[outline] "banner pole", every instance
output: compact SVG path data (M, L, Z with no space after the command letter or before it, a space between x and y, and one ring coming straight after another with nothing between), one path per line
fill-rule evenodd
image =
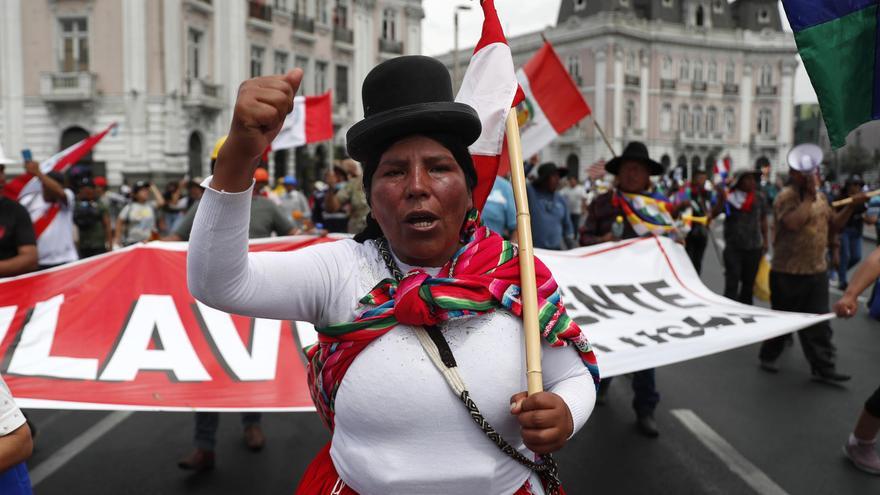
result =
M543 391L543 385L541 363L541 336L538 324L537 290L530 216L518 122L515 109L511 109L506 120L506 131L511 174L511 179L517 213L517 230L519 246L519 264L521 275L520 285L521 289L522 317L525 335L526 360L528 393L530 395Z
M597 130L611 153L613 158L617 157L617 155L613 148L604 131L597 121L593 118L594 125Z

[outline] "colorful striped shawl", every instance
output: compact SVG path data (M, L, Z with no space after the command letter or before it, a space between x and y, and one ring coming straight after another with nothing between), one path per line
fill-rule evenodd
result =
M519 262L516 247L483 225L476 210L471 210L463 228L467 241L434 278L419 269L411 270L400 283L391 278L382 280L360 300L362 311L352 322L341 323L318 329L318 342L305 350L308 360L308 380L313 402L325 422L332 430L334 423L334 399L344 375L357 356L370 342L390 331L399 324L418 326L436 325L449 320L490 313L498 309L505 309L521 317ZM539 325L543 336L550 345L556 347L571 345L576 348L598 386L599 374L595 356L587 337L566 312L559 289L548 268L536 258L535 263L538 291Z
M654 197L642 194L633 194L616 191L614 197L614 201L623 211L630 225L638 236L643 236L649 234L666 235L675 231L676 227L671 212L671 204L664 198Z

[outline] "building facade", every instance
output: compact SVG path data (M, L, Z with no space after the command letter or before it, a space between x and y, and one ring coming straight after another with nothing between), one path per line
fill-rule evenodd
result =
M543 44L542 36L550 41L590 106L593 114L542 151L541 159L567 165L583 177L588 164L611 158L611 153L596 129L593 120L603 128L617 154L631 140L645 141L652 156L670 168L710 168L718 158L730 156L735 168L750 167L763 155L780 170L793 139L794 83L797 50L791 33L783 33L776 0L639 0L562 0L556 26L541 31L508 39L517 67L525 63Z
M342 144L345 130L362 115L359 87L367 72L380 61L400 55L421 53L422 0L0 0L0 141L9 153L28 147L39 160L117 121L117 135L104 140L90 158L95 173L106 175L112 185L135 178L170 179L186 174L206 175L214 141L227 132L239 84L250 77L280 73L298 66L306 71L300 94L333 92L335 144ZM294 153L277 152L269 162L275 176L293 173ZM334 148L328 143L313 150L327 158Z

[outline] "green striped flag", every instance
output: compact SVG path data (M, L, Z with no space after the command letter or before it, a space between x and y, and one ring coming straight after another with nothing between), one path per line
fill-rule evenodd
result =
M806 69L817 95L832 146L838 148L844 145L846 137L853 129L870 120L880 119L880 22L877 17L880 0L782 0Z

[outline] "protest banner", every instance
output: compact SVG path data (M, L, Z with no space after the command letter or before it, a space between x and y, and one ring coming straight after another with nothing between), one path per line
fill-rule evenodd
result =
M21 407L71 409L312 411L301 347L315 341L315 331L309 324L231 316L196 302L186 288L186 243L151 243L134 246L45 271L0 280L0 369ZM612 376L692 359L760 341L814 324L831 315L801 315L742 305L712 293L700 281L682 248L666 238L647 238L566 251L537 251L538 256L550 267L563 290L569 312L586 331L596 348L602 376ZM290 251L337 239L301 236L251 241L251 251Z

